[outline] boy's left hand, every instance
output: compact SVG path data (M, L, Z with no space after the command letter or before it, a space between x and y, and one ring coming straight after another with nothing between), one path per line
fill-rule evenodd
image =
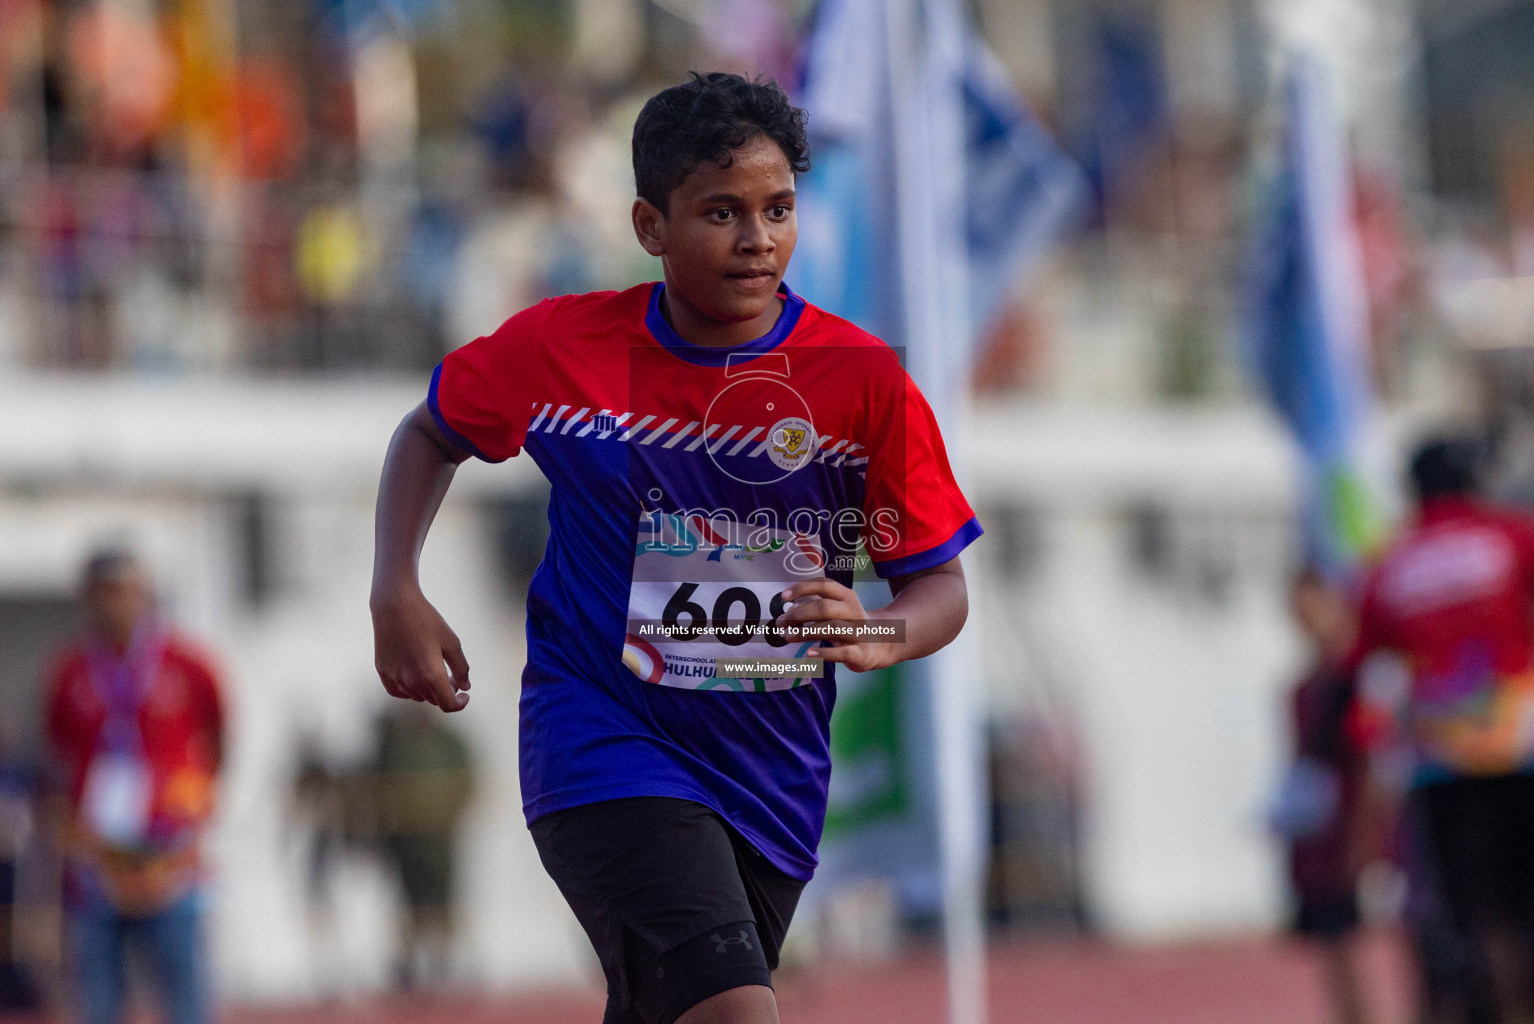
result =
M810 649L805 656L842 664L852 671L865 672L895 664L899 661L897 643L856 641L830 636L830 627L851 625L868 621L868 616L854 590L828 578L822 577L796 583L783 591L784 600L790 603L788 610L774 620L775 626L794 627L793 640L821 637L829 646Z

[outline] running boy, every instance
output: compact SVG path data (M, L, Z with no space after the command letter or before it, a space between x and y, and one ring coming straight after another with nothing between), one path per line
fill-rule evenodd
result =
M967 616L967 594L958 556L982 531L954 481L932 413L890 349L877 339L803 301L781 281L796 242L795 174L809 167L803 115L776 86L713 73L656 94L635 122L633 226L641 246L662 260L665 281L626 290L545 300L447 357L434 373L427 400L404 419L391 443L380 486L372 599L377 669L388 693L458 711L468 703L469 669L458 639L418 588L418 552L457 465L471 455L496 463L526 448L552 484L549 545L530 587L519 731L524 810L541 858L594 944L608 981L607 1024L769 1024L778 1020L770 975L801 890L814 871L826 805L835 663L861 671L931 654L954 639ZM903 635L875 643L848 632L869 618L850 585L860 546L895 595L879 620L903 623ZM720 657L798 659L819 669L733 676L715 671Z

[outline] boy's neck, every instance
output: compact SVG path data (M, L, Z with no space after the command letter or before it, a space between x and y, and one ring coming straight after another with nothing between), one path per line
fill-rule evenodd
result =
M752 341L769 333L781 315L785 304L781 296L775 293L762 315L747 321L726 322L710 318L682 299L674 298L678 293L668 285L661 295L660 307L661 313L679 337L691 344L702 347L719 348L731 347Z

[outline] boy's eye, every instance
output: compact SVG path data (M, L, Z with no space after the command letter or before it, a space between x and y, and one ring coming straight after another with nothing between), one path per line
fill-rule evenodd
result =
M771 213L775 218L784 218L792 212L792 208L785 205L780 205L772 208Z
M723 222L731 219L734 215L734 211L727 208L712 210L709 216L716 221Z

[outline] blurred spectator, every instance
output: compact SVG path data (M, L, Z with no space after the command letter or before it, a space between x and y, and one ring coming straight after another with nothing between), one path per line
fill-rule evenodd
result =
M474 789L474 765L465 741L425 704L393 707L378 719L374 767L380 853L397 873L406 904L406 922L396 977L404 989L448 981L454 928L453 905L457 863L458 828Z
M249 227L244 237L241 267L241 288L244 311L251 338L247 357L253 365L266 368L291 364L295 360L294 344L302 298L298 269L295 265L295 214L291 203L275 189L253 188L247 195L246 219Z
M168 1024L205 1024L211 1017L211 996L203 921L201 839L213 805L216 776L223 759L224 714L218 678L207 658L158 617L145 571L131 554L114 549L95 554L86 565L80 593L86 631L56 658L48 683L46 723L67 864L66 892L70 990L84 1024L118 1024L125 1018L128 950L143 956L154 975Z
M1296 901L1293 928L1297 934L1315 940L1323 957L1335 1020L1340 1024L1359 1024L1370 1019L1360 979L1355 938L1360 919L1357 891L1363 860L1359 829L1368 766L1362 751L1352 743L1346 727L1352 692L1351 677L1342 669L1356 638L1357 620L1348 598L1308 567L1296 577L1291 596L1292 613L1310 649L1310 664L1292 693L1294 760L1281 792L1274 822L1288 844L1289 873Z
M433 358L448 350L444 324L457 265L457 258L464 234L464 221L450 203L438 200L423 202L412 223L404 259L407 290L412 304L422 322Z
M362 985L343 953L337 892L339 875L348 859L363 853L371 857L379 850L378 792L371 764L355 759L339 763L316 734L300 729L288 813L284 815L285 838L299 845L302 859L310 956L310 976L316 991L329 996L346 996Z
M1525 1020L1534 1010L1529 987L1534 973L1534 742L1534 522L1476 499L1481 448L1466 439L1441 439L1424 444L1411 462L1411 481L1419 506L1416 521L1387 551L1365 584L1358 644L1349 660L1354 667L1376 651L1392 651L1405 658L1410 678L1406 720L1415 756L1414 788L1425 818L1426 850L1435 866L1448 917L1465 948L1462 984L1467 1024Z
M535 101L521 76L508 73L494 84L481 98L470 120L471 129L485 147L496 185L509 189L540 187L544 183L545 171L540 162L542 146L536 135Z
M32 832L34 797L34 773L24 760L16 756L4 739L0 736L0 1012L34 1011L40 1008L39 993L32 977L14 947L18 872Z
M1084 930L1090 926L1081 882L1080 847L1082 812L1081 753L1076 732L1060 715L1042 712L1022 715L992 725L989 740L990 844L986 899L988 916L993 925L1016 932L1059 933Z

